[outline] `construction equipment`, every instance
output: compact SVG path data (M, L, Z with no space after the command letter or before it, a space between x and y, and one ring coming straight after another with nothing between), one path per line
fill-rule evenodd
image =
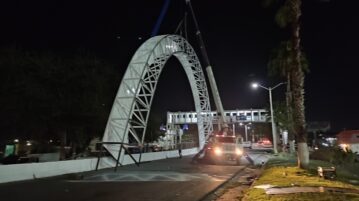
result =
M233 134L232 136L214 135L209 141L205 151L205 158L212 162L216 163L214 164L219 164L224 163L228 161L235 161L238 166L240 164L240 160L244 153L243 147L241 146L241 142L242 138L234 136Z
M210 87L212 92L218 115L220 121L219 125L223 128L228 128L228 126L224 113L223 105L222 104L217 86L209 59L206 48L205 47L202 35L200 31L198 23L193 9L190 0L186 0L186 2L190 10L195 26L196 30L196 34L199 44L201 52L203 62L206 67L207 76L210 83Z
M220 96L214 76L207 52L204 43L202 35L200 31L198 23L190 0L186 0L186 4L187 4L194 22L196 30L196 36L199 43L202 59L206 68L207 75L210 85L216 107L219 120L218 124L219 126L219 133L213 133L206 138L208 138L207 143L204 147L194 158L194 160L198 159L202 154L206 158L210 158L211 160L216 162L230 160L235 160L239 165L242 155L248 156L244 152L243 148L241 144L242 140L241 137L236 137L234 133L230 131L227 120L224 114L224 111Z
M224 111L217 86L210 63L206 48L205 47L201 32L200 31L198 23L193 9L190 0L186 0L186 3L191 13L195 26L196 30L196 34L201 52L203 62L206 67L207 76L210 83L210 87L213 95L220 123L219 122L220 127L224 128L229 127L225 118ZM154 36L158 34L159 28L168 9L170 2L170 0L165 0L160 14L152 31L151 36ZM186 12L185 16L185 18L187 14ZM181 25L182 21L180 24Z
M207 76L213 96L217 111L219 130L219 132L210 134L207 136L207 143L193 159L199 158L202 153L207 156L214 157L211 159L220 160L229 159L233 159L237 161L237 164L239 164L240 158L243 154L243 148L241 144L242 140L240 137L236 137L234 133L230 131L227 120L225 116L223 107L215 79L201 32L199 28L198 22L196 17L190 0L186 0L186 4L189 10L193 20L195 26L196 34L200 49L203 63L206 68ZM168 8L169 0L165 0L161 13L158 19L155 27L151 35L156 35L159 27L162 21L163 17L166 12ZM187 11L184 16L184 21L181 21L176 31L176 33L183 22L186 30L186 21Z

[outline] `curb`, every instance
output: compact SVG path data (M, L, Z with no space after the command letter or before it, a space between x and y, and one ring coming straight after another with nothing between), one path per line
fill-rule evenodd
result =
M240 173L248 167L250 165L245 165L247 166L243 166L243 168L242 168L236 172L228 179L224 182L212 190L207 193L201 198L197 201L206 201L207 198L209 198L209 196L213 195L216 191L223 187L227 184Z

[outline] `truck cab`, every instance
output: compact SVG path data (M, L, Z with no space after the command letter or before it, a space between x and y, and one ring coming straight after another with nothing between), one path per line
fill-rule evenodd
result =
M243 154L243 148L241 144L242 138L240 137L230 135L230 136L219 135L215 135L210 138L210 139L208 143L206 152L206 156L210 158L210 160L214 162L215 164L222 163L229 161L235 161L238 166L240 164L240 160Z

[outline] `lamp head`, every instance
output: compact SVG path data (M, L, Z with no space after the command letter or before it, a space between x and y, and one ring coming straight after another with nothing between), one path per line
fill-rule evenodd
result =
M253 83L251 84L252 88L256 89L257 87L258 89L259 84L258 86L258 83Z

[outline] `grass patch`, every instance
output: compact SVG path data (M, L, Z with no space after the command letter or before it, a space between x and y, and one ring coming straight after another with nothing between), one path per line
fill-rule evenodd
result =
M337 177L336 180L340 180L341 181L350 183L351 180L358 180L359 182L359 163L350 163L338 165L335 165L328 161L319 160L315 160L311 159L310 162L309 166L307 171L309 172L308 174L318 175L317 171L317 167L320 166L328 167L335 166L336 168ZM296 156L288 154L281 154L276 157L274 157L267 162L266 166L267 168L279 166L285 166L292 167L296 166L297 160Z
M279 156L271 159L267 164L266 168L263 172L261 177L253 183L253 186L267 184L275 185L278 187L305 186L317 186L330 187L358 189L359 187L344 182L327 180L318 177L317 172L317 166L332 166L332 164L328 162L318 161L312 160L308 170L303 170L296 167L296 158L293 156L286 155L288 156ZM359 194L349 194L331 193L327 192L323 193L303 193L280 195L267 195L263 189L249 188L246 193L244 200L271 200L275 201L294 200L355 200L359 201Z
M269 195L265 194L264 190L260 189L249 189L246 194L244 198L244 200L249 201L268 201L266 200L273 201L333 201L344 200L359 201L359 196L354 194L350 194L326 193L328 192L322 193L300 193L296 194L278 195Z
M348 179L352 179L359 180L359 163L352 163L354 164L350 164L339 166L337 166L337 174L342 178Z
M269 160L266 164L266 166L267 168L281 165L282 166L295 166L297 160L295 156L290 154L281 153L276 157L274 157Z
M279 166L277 167L272 167L265 170L259 180L255 181L254 185L268 184L275 185L279 187L302 186L320 186L329 187L350 188L354 188L359 189L359 188L349 184L343 183L345 182L327 180L319 177L315 174L311 173L310 171L304 170L294 167Z

